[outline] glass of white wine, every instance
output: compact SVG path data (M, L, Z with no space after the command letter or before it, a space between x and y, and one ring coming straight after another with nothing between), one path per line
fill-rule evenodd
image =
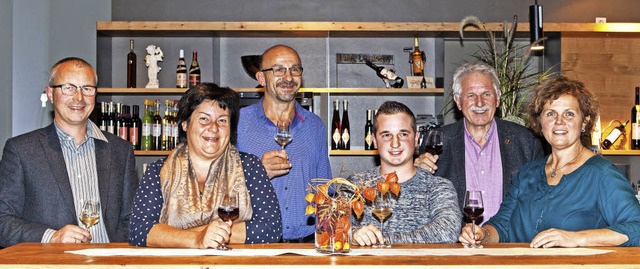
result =
M384 239L384 224L385 220L389 218L392 213L393 209L391 204L391 200L388 195L388 191L385 195L380 192L377 192L376 197L373 202L371 211L374 217L375 217L380 221L381 225L381 232ZM392 246L383 239L383 241L372 245L373 247L378 248L387 248Z
M284 150L286 145L292 141L292 136L290 132L290 125L289 121L278 120L277 123L277 131L274 137L275 141L280 145L281 145L282 150Z
M79 218L80 222L85 226L87 230L98 223L100 219L101 210L99 201L90 199L83 202Z

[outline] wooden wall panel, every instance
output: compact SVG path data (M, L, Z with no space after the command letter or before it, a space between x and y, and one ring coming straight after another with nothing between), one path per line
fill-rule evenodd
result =
M562 36L562 52L561 61L562 73L571 78L580 80L592 91L597 95L600 102L601 127L605 129L611 120L619 120L623 122L630 118L630 112L634 102L635 87L640 85L640 37L615 37L600 35L593 36ZM627 138L625 148L629 149Z

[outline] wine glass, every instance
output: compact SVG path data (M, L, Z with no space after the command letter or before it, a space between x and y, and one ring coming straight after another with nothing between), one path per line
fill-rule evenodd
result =
M374 216L380 221L381 227L381 232L384 239L384 223L386 219L390 216L393 211L388 193L384 194L377 192L376 196L373 202L371 211ZM386 242L379 242L371 246L379 248L387 248L392 246Z
M233 192L231 193L227 193L224 195L222 203L219 206L217 212L219 217L225 222L230 225L231 225L233 221L237 220L239 216L238 197L238 192ZM231 250L232 248L227 246L226 242L224 242L216 249L221 250Z
M82 204L81 210L79 218L80 222L83 223L87 230L98 223L100 219L101 210L99 201L90 199L89 200L85 200Z
M286 145L291 142L292 138L292 136L290 132L290 124L288 121L284 121L278 120L277 123L277 131L274 137L275 141L280 145L281 145L282 150L284 150Z
M438 130L430 130L428 133L426 143L426 151L430 153L432 155L440 155L442 152L443 141L442 136L443 136L442 131Z
M472 221L472 233L475 237L475 223L476 219L482 215L484 211L483 201L482 196L482 191L467 191L465 196L465 200L464 211L467 215ZM476 243L478 244L471 244L467 247L476 248L482 248L482 244Z

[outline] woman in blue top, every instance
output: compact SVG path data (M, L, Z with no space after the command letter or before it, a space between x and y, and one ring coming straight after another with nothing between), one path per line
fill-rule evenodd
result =
M239 94L229 88L224 88L212 83L202 83L190 88L179 101L177 119L180 143L168 157L150 164L141 182L134 199L129 235L129 239L132 245L155 247L214 248L226 242L237 243L263 243L278 242L282 234L280 210L276 195L259 158L253 155L237 151L235 146L237 138L237 126L239 115ZM226 193L236 193L238 198L239 218L232 223L222 221L216 212Z
M629 182L610 162L582 146L580 139L581 134L592 130L594 120L597 116L598 104L593 94L585 88L582 83L561 76L543 82L531 97L526 113L531 127L537 134L542 134L551 146L553 152L547 157L535 160L523 166L513 180L509 190L501 205L497 214L472 234L471 223L464 227L459 238L462 244L506 242L530 242L531 247L628 246L640 246L640 206Z

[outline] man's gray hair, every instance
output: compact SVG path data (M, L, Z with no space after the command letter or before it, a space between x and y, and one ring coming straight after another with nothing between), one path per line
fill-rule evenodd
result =
M491 66L485 63L479 62L473 63L466 63L457 68L454 73L453 80L453 94L459 97L462 91L462 81L466 75L473 73L480 73L485 75L489 77L493 83L494 90L496 95L498 95L500 90L500 82L497 75L495 69Z

